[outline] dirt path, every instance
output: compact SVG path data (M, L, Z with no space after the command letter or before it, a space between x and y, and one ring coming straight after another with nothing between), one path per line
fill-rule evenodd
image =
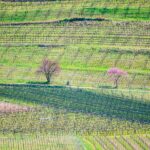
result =
M30 110L30 108L25 106L20 106L22 105L8 103L4 102L0 102L0 113L8 113L21 112L26 112Z

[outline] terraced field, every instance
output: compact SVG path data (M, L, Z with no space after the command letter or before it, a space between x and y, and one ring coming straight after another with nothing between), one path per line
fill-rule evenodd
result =
M47 1L29 0L25 2L12 2L4 0L0 2L0 149L5 150L25 150L30 148L34 150L51 149L78 150L82 149L87 150L98 150L102 149L107 150L146 150L150 149L150 46L150 4L149 0L123 0L116 0L112 1L102 0L95 0ZM36 72L44 57L57 62L60 66L61 70L60 75L52 77L51 84L47 84L44 75L37 75ZM107 71L114 66L128 72L127 76L121 78L118 88L113 88L113 82L109 77Z
M111 2L106 0L99 1L95 0L91 1L92 0L83 0L73 1L75 0L51 1L51 2L47 0L43 1L39 1L35 0L35 4L34 2L30 0L25 0L29 2L21 3L10 3L9 0L8 0L7 4L3 2L1 4L1 14L0 20L4 22L17 22L36 21L55 20L64 18L83 17L102 17L115 20L121 20L125 19L130 20L140 20L145 21L149 20L150 15L149 12L149 1L147 0L137 0L136 2L133 0L115 0Z
M24 147L28 148L32 148L34 150L38 150L46 148L55 149L59 150L59 149L63 150L76 149L82 150L86 149L89 150L94 149L92 150L103 149L112 149L120 150L130 149L128 150L136 149L140 149L138 150L144 149L148 149L149 147L149 136L147 135L142 135L122 136L107 136L109 137L103 136L86 136L82 137L78 136L62 135L57 136L55 135L51 136L47 135L43 135L35 137L35 136L29 137L31 136L25 135L27 136L21 137L19 136L15 139L12 137L3 141L2 140L3 144L0 148L2 149L6 149L9 148L5 145L8 145L8 142L12 150L18 149L16 148L24 149ZM16 142L16 139L17 139L18 142ZM142 141L141 139L142 137Z

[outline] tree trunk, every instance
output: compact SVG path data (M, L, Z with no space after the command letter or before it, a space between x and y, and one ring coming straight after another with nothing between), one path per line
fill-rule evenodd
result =
M50 84L50 80L52 78L48 75L46 75L47 83Z
M115 85L114 88L118 88L118 80L115 80L114 85Z
M119 76L115 79L114 84L115 85L114 88L118 88L118 85L120 76Z

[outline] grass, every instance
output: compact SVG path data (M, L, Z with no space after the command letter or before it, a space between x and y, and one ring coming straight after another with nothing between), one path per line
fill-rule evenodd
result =
M2 44L11 45L15 44L18 45L22 44L35 45L45 44L50 45L78 45L82 44L86 45L90 43L95 46L99 45L108 46L114 46L116 45L121 47L124 46L132 47L130 46L146 49L144 48L149 48L149 29L148 31L149 22L144 22L146 23L140 22L121 22L101 21L75 21L77 22L61 23L38 24L26 25L21 25L12 26L14 25L9 26L1 25L0 28L1 37L0 42ZM139 28L139 29L138 33L136 32L137 28ZM54 29L55 27L55 31L54 33Z
M134 134L131 136L127 135L119 136L101 136L97 135L93 136L85 136L65 135L58 135L40 134L34 135L29 134L25 135L21 135L7 136L8 137L2 136L2 141L1 141L0 148L4 150L9 150L10 148L13 150L20 149L24 150L29 147L33 149L34 150L46 149L50 148L56 150L60 150L58 149L64 150L68 149L71 150L76 149L80 150L84 149L89 150L98 150L110 148L126 149L131 150L134 148L143 149L148 149L149 135L143 134ZM130 144L129 141L132 141L133 143ZM133 142L132 139L136 140Z
M125 97L120 98L114 95L108 95L105 93L98 93L94 91L90 91L82 89L75 89L63 87L56 87L58 86L50 87L44 86L40 87L35 85L29 86L24 86L20 85L18 86L1 86L1 101L16 103L33 105L35 108L37 107L36 111L26 113L10 114L3 115L2 120L6 119L1 126L1 132L8 133L14 132L15 133L43 132L70 133L88 134L99 133L106 135L115 134L127 134L136 132L137 133L149 132L149 101L145 102L141 100L139 101ZM51 118L42 121L40 118ZM39 106L49 106L47 107L41 107Z
M131 20L149 20L150 18L149 9L148 7L146 8L137 7L139 8L133 8L129 6L126 7L122 8L115 7L111 8L107 7L97 8L84 8L83 11L85 14L90 15L101 15L105 17L105 18L109 18L113 19L112 18L116 19L118 18L124 20L124 19Z
M0 149L8 150L27 149L76 149L87 149L91 150L98 149L149 149L150 117L150 96L149 92L150 88L150 65L149 22L150 18L149 9L149 1L139 0L127 0L123 1L119 0L110 1L102 0L99 2L95 0L79 0L77 1L61 1L29 2L0 2L0 84L0 101L18 104L25 106L33 107L32 111L15 113L0 113ZM58 61L62 69L59 76L52 78L51 86L46 84L44 76L37 76L35 72L44 57ZM112 67L117 67L127 71L129 74L128 78L123 78L120 80L119 89L114 89L113 84L106 74L107 70ZM65 86L68 80L71 86Z
M78 146L78 141L74 136L68 135L49 135L42 134L44 135L40 135L36 134L38 135L28 135L20 136L18 135L8 138L9 137L2 139L4 141L0 143L0 149L7 150L11 149L12 150L20 149L24 150L26 149L30 149L32 148L33 150L50 149L48 148L55 150L64 150L68 149L73 150L71 149L76 149L78 148L79 150L83 148L79 147Z
M50 20L63 19L71 17L100 17L109 19L114 20L123 20L146 21L150 19L149 12L149 2L143 2L143 3L140 1L135 3L132 1L127 1L123 3L119 1L110 2L106 1L101 1L100 3L96 1L89 1L85 0L83 1L79 1L78 3L74 1L67 2L63 1L55 2L45 2L41 3L27 2L26 3L22 2L21 4L15 3L8 3L10 2L5 3L1 2L0 4L1 10L1 14L0 21L3 22L17 22L38 21L43 21ZM27 5L29 9L26 9ZM63 14L62 12L63 9Z
M1 78L0 83L24 83L40 81L38 82L44 82L45 80L44 76L37 76L35 73L41 62L44 57L46 56L50 59L58 61L60 63L62 70L60 74L57 78L53 79L53 84L59 84L64 85L69 80L72 85L92 86L97 87L105 85L112 85L109 80L108 76L104 76L107 70L113 66L124 69L130 74L128 78L128 83L123 77L121 83L121 87L129 86L139 88L143 88L143 84L145 84L145 87L149 87L149 65L148 56L149 58L148 50L142 51L138 50L138 51L130 49L126 50L127 49L120 49L108 47L107 48L99 46L95 47L91 46L88 47L80 45L78 47L66 46L62 46L58 48L57 47L51 48L47 47L43 48L38 46L11 46L9 47L1 46L1 53L0 51L1 58L0 63L2 64L1 69ZM80 79L77 83L76 81L80 78ZM130 61L133 59L135 61ZM17 55L19 52L19 56Z

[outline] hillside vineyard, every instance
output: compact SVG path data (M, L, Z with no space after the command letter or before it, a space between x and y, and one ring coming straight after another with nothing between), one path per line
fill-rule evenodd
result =
M56 0L1 0L0 3L0 150L104 150L150 150L150 6L150 0Z

